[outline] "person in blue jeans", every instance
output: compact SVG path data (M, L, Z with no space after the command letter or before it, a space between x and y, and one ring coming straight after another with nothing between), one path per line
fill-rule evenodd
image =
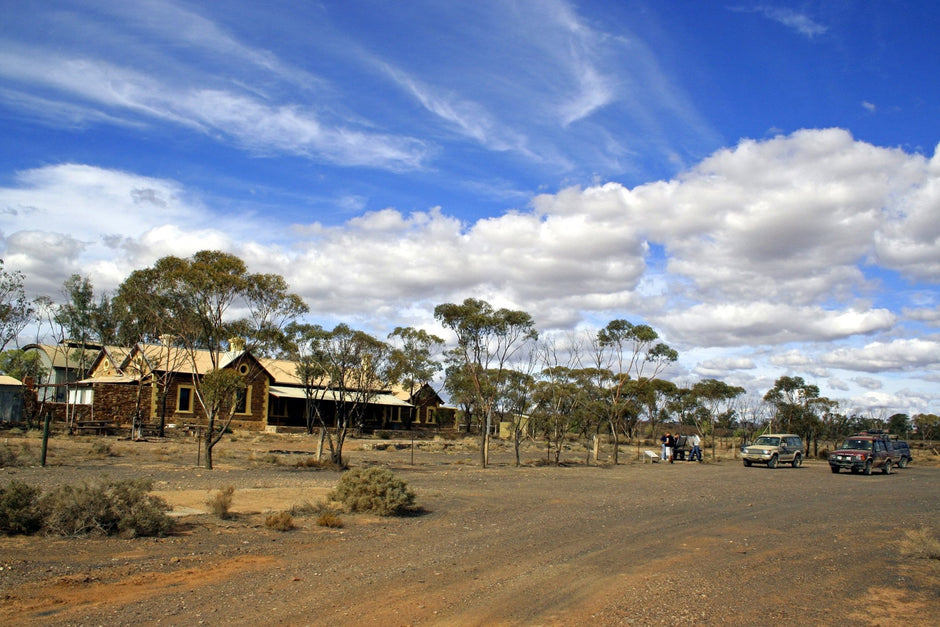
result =
M701 439L697 433L692 435L690 439L692 443L692 449L691 454L689 460L694 461L702 462Z

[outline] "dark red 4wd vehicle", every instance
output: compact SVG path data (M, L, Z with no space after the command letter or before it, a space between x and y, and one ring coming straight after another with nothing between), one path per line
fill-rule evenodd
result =
M890 449L889 439L877 434L861 433L861 434L849 437L842 443L841 447L830 454L828 459L832 473L837 473L842 469L847 469L854 473L862 472L866 475L870 475L873 468L880 468L884 474L891 474L894 463L892 458L894 451Z

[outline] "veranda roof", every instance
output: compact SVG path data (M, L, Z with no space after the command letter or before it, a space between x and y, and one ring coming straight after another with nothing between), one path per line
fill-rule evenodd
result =
M304 389L295 387L279 386L272 385L269 390L271 395L283 398L305 399L306 397ZM370 397L369 402L373 404L403 407L412 407L411 404L401 400L390 394L377 394ZM314 396L314 400L326 400L336 402L341 401L340 395L331 390L317 390Z

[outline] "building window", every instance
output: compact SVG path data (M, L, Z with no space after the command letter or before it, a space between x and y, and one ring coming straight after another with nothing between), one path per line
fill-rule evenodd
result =
M251 413L251 387L249 386L238 392L236 399L235 410L235 414L247 415Z
M186 385L178 385L176 412L185 413L192 413L193 393L193 387Z
M271 396L270 398L271 416L286 417L287 415L287 400L276 396Z
M426 410L426 424L436 424L436 413L434 408L427 407Z
M69 404L82 404L89 405L93 404L94 392L92 388L74 388L69 390Z

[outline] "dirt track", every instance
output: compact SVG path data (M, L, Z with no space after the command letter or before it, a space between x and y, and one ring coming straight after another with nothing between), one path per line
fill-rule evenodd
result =
M119 456L91 460L84 452L90 444L61 442L49 468L2 468L3 479L49 484L106 474L114 478L145 475L182 516L175 535L158 539L61 539L12 537L0 539L0 624L184 624L527 625L531 624L742 625L773 622L937 625L940 621L940 560L904 558L899 551L908 529L940 530L940 469L916 465L887 476L832 475L824 463L812 462L799 469L744 468L739 462L654 464L631 462L613 467L512 467L508 453L499 454L493 467L481 471L472 452L416 452L413 465L410 451L350 451L351 464L387 464L416 490L424 515L393 519L344 515L344 529L317 528L312 518L297 518L300 528L283 534L264 528L262 513L320 497L337 482L338 473L295 469L258 455L285 444L245 439L219 445L219 468L211 472L190 467L190 446L171 443L114 443ZM225 522L201 513L208 490L234 484L237 519Z

